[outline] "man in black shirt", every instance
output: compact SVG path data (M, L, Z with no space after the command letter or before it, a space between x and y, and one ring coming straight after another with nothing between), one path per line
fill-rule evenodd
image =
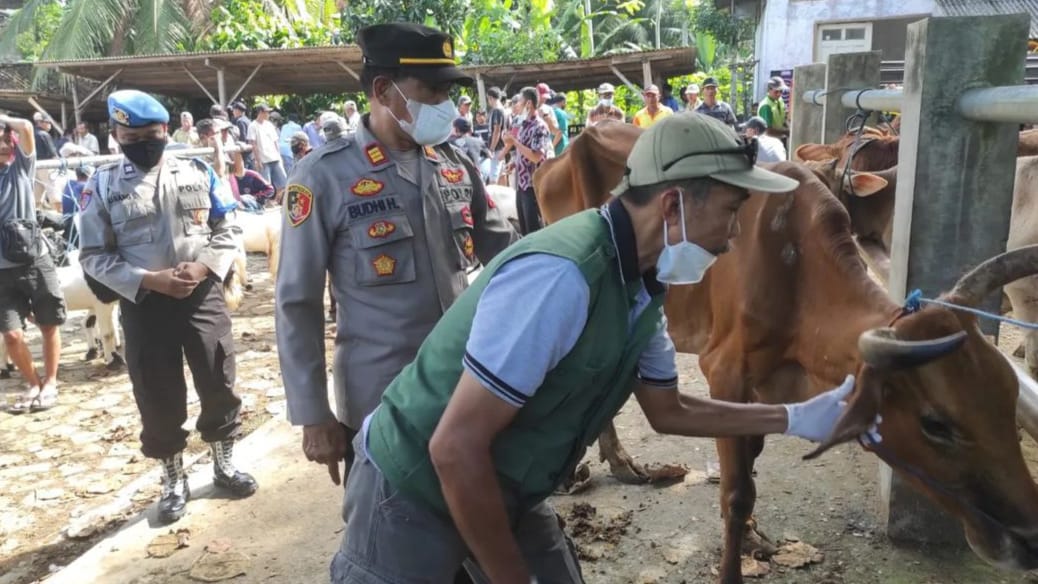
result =
M489 153L484 143L478 138L472 135L472 127L468 120L462 117L455 119L454 124L455 137L451 142L466 154L477 168L481 167L481 162Z
M44 160L57 158L57 151L50 133L52 128L52 122L50 117L37 111L33 117L35 124L35 132L36 160Z
M488 124L489 128L490 167L488 174L488 184L497 184L504 162L501 155L504 145L503 137L507 130L506 122L507 118L501 100L504 94L498 87L491 87L487 92L487 97L489 108Z

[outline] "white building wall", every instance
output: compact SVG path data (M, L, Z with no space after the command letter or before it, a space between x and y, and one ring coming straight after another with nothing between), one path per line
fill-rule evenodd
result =
M884 18L933 13L935 9L936 0L766 0L758 33L757 56L759 63L755 78L755 97L759 99L764 96L769 73L773 70L788 69L813 62L814 40L815 29L818 22L835 21L870 21Z

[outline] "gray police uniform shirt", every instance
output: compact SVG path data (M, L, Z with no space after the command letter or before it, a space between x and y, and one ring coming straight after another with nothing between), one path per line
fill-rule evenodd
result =
M447 144L406 153L391 153L369 133L366 114L356 133L339 137L316 149L295 166L286 191L276 295L276 325L278 349L290 420L295 425L315 425L333 418L327 397L323 301L325 278L328 271L338 306L333 373L337 418L352 429L360 429L364 417L376 407L386 386L415 356L421 344L445 311L468 286L466 271L478 261L485 263L519 237L487 195L476 168L465 156Z
M145 271L159 271L175 267L180 262L197 262L206 266L221 280L225 278L231 267L240 244L241 231L232 212L220 217L211 216L211 194L219 199L229 197L229 188L204 162L168 156L152 170L143 170L127 160L98 168L84 189L80 219L80 262L85 272L126 299L138 303L149 293L140 287Z

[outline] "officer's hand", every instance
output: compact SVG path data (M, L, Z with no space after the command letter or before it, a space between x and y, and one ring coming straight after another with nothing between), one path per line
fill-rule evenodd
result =
M303 426L303 450L308 460L327 465L330 476L334 484L338 485L341 483L339 466L344 460L347 450L347 435L346 428L336 420L332 419L321 424Z
M150 272L146 274L142 282L142 287L177 299L184 299L191 295L199 281L192 280L177 276L172 268L155 272Z
M209 268L203 264L196 262L182 262L174 268L174 275L183 278L193 280L197 282L201 282L209 276L210 272Z

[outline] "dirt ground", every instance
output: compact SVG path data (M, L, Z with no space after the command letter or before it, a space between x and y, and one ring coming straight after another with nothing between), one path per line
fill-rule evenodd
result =
M107 373L101 362L81 362L86 348L77 331L81 318L73 317L65 331L60 406L50 411L19 416L0 414L0 584L36 582L65 565L123 525L156 499L159 474L138 452L139 425L126 373ZM783 437L769 439L757 466L758 501L756 515L762 531L776 541L799 542L817 549L798 547L818 562L797 569L773 563L754 566L768 572L759 581L780 584L1020 583L1038 581L988 568L965 549L916 549L893 546L883 534L875 510L878 503L876 458L855 447L840 446L813 463L799 460L809 449L807 442ZM718 562L722 530L717 485L708 478L717 457L712 440L659 436L650 429L633 401L626 406L615 423L625 447L641 463L680 463L692 469L681 481L664 486L628 486L608 477L608 467L590 452L591 487L580 494L552 498L579 547L585 578L589 584L712 582ZM245 402L244 417L247 431L285 413L273 338L272 284L261 255L249 260L254 286L233 321L238 353L238 388ZM236 578L235 582L325 582L327 561L336 544L337 534L320 532L320 545L301 545L280 555L292 557L292 567L274 565L261 577L256 573ZM294 533L306 533L309 513L338 513L338 499L294 502L299 509ZM679 355L683 390L700 395L708 393L693 355ZM276 563L268 551L281 545L260 533L249 536L256 542L255 560ZM216 507L212 513L263 513L259 503ZM1028 439L1025 450L1033 469L1038 470L1038 447ZM205 450L195 435L189 449L194 459ZM0 392L6 394L19 389L14 380L0 382ZM293 475L292 467L281 464L276 472ZM1009 348L1018 336L1013 333L1001 343ZM197 400L193 400L188 415L197 415ZM276 504L284 517L284 501L273 498ZM224 523L233 523L233 516L220 516ZM268 475L260 483L278 484ZM295 465L310 465L298 455Z
M81 330L84 313L71 313L63 331L63 348L59 376L59 405L50 411L17 415L0 413L0 575L16 572L25 575L17 582L29 582L45 574L51 565L63 565L153 501L159 493L157 466L139 453L139 419L126 369L110 373L101 360L83 362L87 347ZM253 287L232 320L237 353L237 389L243 401L242 418L246 433L275 416L283 416L284 400L274 342L272 277L266 272L266 256L254 255L248 261ZM19 373L0 381L0 403L8 404L23 387ZM208 448L193 431L185 457L208 459ZM189 381L188 429L193 427L200 408L190 380L190 372L184 369ZM38 367L42 366L38 333L30 326L29 336ZM91 512L106 505L110 507L100 517Z

